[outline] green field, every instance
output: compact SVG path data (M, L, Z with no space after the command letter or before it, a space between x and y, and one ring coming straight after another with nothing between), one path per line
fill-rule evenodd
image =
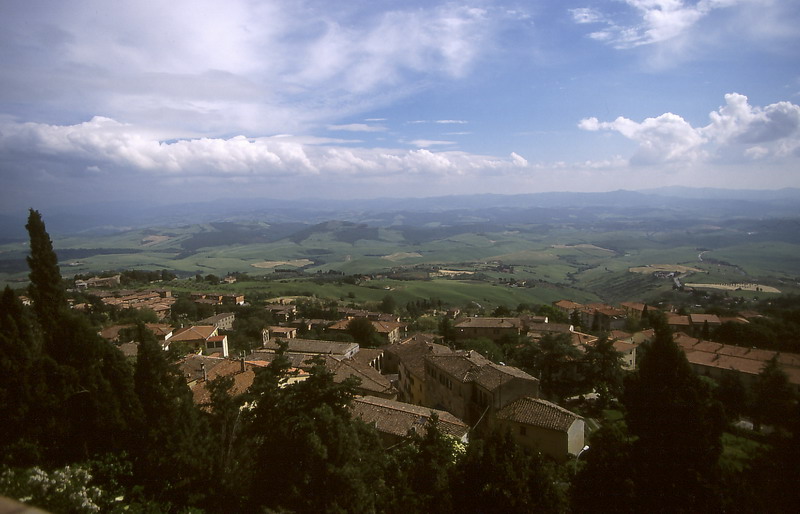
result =
M628 269L648 265L680 265L701 269L684 278L687 282L714 283L752 282L776 287L783 293L799 292L800 245L779 234L775 240L752 240L747 233L705 225L690 229L620 230L617 224L605 229L580 225L521 225L490 232L459 232L452 227L408 230L372 227L339 221L312 226L291 226L283 232L268 224L217 223L133 230L106 236L72 236L53 239L64 277L127 269L172 271L183 277L212 274L222 276L234 272L274 279L252 283L277 295L311 294L321 298L339 298L350 293L365 301L377 301L390 290L399 303L421 298L439 298L454 306L473 301L489 306L514 305L524 302L547 303L564 297L579 301L644 301L657 298L672 290L672 281L645 273L632 273ZM439 268L473 272L469 280L455 279L370 281L354 287L306 280L278 280L281 271L301 269L307 278L331 271L352 275L380 275L411 274L421 278ZM27 281L26 242L0 244L0 282L18 287ZM253 266L266 261L268 267Z

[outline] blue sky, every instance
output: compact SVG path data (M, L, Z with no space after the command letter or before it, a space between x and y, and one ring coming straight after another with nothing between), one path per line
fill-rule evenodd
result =
M0 2L0 169L5 185L1 198L3 210L98 201L178 202L243 197L364 197L637 189L671 185L769 189L800 186L800 4L794 0L672 0L415 2L411 1L194 0L152 1L8 1Z

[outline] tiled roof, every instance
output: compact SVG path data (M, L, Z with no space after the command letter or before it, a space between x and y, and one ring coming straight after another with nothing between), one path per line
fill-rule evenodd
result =
M389 379L373 368L368 365L358 362L352 359L338 359L326 354L325 359L325 367L334 374L334 382L339 383L350 377L357 377L361 382L357 388L372 393L383 395L390 395L397 394Z
M498 318L488 317L468 317L457 321L454 325L455 328L518 328L522 325L520 318L512 318L502 317Z
M528 329L530 332L553 333L570 333L574 329L573 325L561 323L531 323L528 325Z
M445 433L461 439L469 432L469 426L448 412L418 406L401 402L369 396L355 398L351 404L352 414L367 423L375 426L379 431L403 437L413 430L418 434L424 436L427 422L432 412L438 415L439 429Z
M198 322L198 323L206 325L214 325L220 321L225 320L231 317L235 317L235 314L231 312L227 312L225 313L221 313L207 318Z
M518 368L511 366L504 366L492 363L488 364L472 370L472 379L480 385L491 391L509 382L515 378L519 378L531 381L538 382L536 378Z
M569 300L561 300L554 303L553 305L560 308L565 309L579 309L583 307L583 305Z
M541 399L529 397L523 397L511 403L496 413L497 419L507 420L548 429L566 432L576 420L584 418L550 402Z
M471 380L474 375L469 374L476 368L491 363L490 361L478 353L473 351L461 352L452 354L434 355L430 355L426 357L433 365L443 370L460 381L465 382Z
M718 316L713 314L690 314L689 317L692 324L702 324L707 321L709 325L716 324L720 324L720 320Z
M218 329L212 325L197 325L174 330L172 337L169 340L169 342L188 341L207 340Z
M313 340L294 338L292 339L286 339L285 342L288 343L287 352L307 354L320 354L343 355L358 350L358 344L352 343L318 340ZM266 344L264 348L268 350L278 350L278 344L272 340Z
M437 355L448 354L453 353L451 349L445 346L434 343L428 343L424 341L412 341L412 342L393 344L386 348L386 352L394 355L409 370L414 374L418 376L423 376L424 372L424 365L425 357L432 354Z

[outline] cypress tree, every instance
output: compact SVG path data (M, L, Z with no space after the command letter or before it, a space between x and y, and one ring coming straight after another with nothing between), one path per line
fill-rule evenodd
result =
M52 331L56 328L60 314L66 307L66 295L58 265L58 259L53 249L53 245L40 213L36 210L30 209L26 228L29 234L30 242L30 254L27 258L27 262L30 268L30 282L29 293L33 303L33 307L42 326L47 331Z

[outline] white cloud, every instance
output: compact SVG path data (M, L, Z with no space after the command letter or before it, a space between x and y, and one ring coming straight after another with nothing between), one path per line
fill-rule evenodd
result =
M468 122L464 120L436 120L435 123L440 124L467 124Z
M3 122L0 126L0 157L8 166L21 161L21 169L34 162L55 174L64 167L86 170L110 180L120 177L133 178L139 176L157 179L262 182L273 177L315 177L321 181L337 181L344 177L374 180L382 180L403 173L433 177L455 175L476 177L485 172L513 173L515 168L527 166L527 161L516 153L505 159L471 154L464 152L433 152L426 147L453 144L448 141L419 140L412 142L421 149L380 149L336 146L339 140L282 135L270 137L250 138L241 135L230 138L203 138L166 142L155 139L135 126L121 123L109 118L96 117L88 122L72 125Z
M455 144L453 141L439 140L418 139L410 142L412 145L423 148L434 146L450 145Z
M596 40L607 42L618 48L627 48L669 41L684 35L702 19L716 10L733 6L737 4L754 0L702 0L696 1L686 0L624 0L634 10L636 20L630 23L623 19L616 20L594 8L570 9L574 22L580 24L606 24L606 29L590 32L589 37Z
M386 131L386 128L382 126L370 125L365 124L353 123L354 124L333 125L329 125L328 130L339 131L364 132L379 132Z
M602 122L593 117L581 120L577 127L589 131L609 130L617 132L638 144L638 149L631 162L641 164L719 160L734 161L738 158L753 159L782 158L791 156L800 146L800 106L785 101L772 104L762 108L749 105L747 96L735 93L725 95L726 105L711 113L709 126L694 127L681 117L670 112L638 123L622 116L611 122Z
M602 21L604 19L601 13L597 10L593 8L576 8L568 10L573 15L573 19L576 23L581 24L596 23Z
M0 5L0 44L4 66L0 67L0 101L15 105L58 106L67 119L85 119L97 113L139 125L146 124L189 137L236 133L306 132L310 126L323 126L434 85L439 81L464 78L490 46L504 14L451 3L415 5L398 4L390 9L377 9L354 3L334 6L322 0L231 0L223 4L212 0L113 2L87 0L78 7L61 2Z

